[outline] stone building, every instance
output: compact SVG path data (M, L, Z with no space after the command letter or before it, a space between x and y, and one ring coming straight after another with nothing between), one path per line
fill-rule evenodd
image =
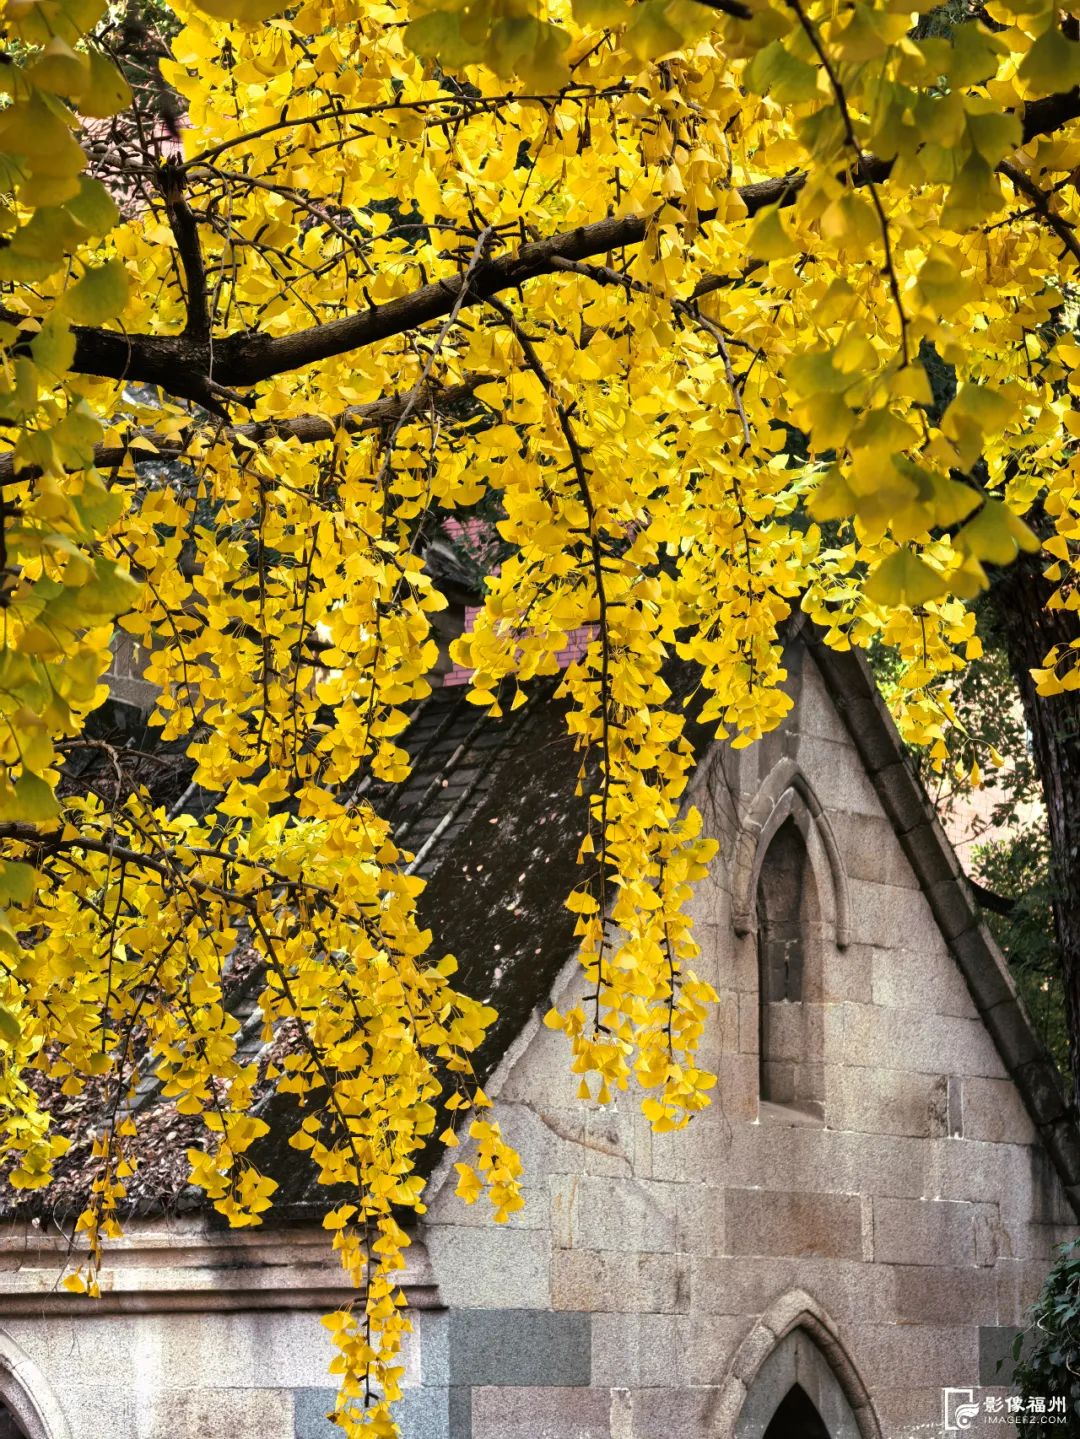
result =
M481 718L447 687L414 720L415 777L393 813L399 836L430 881L424 899L441 944L461 958L460 982L495 1002L502 1016L482 1058L496 1116L524 1159L526 1206L506 1227L455 1199L449 1158L431 1174L429 1215L415 1233L405 1287L414 1316L401 1421L405 1439L911 1439L944 1433L959 1401L983 1407L969 1434L1003 1432L984 1404L1005 1395L998 1367L1060 1241L1075 1233L1080 1148L1055 1075L1033 1037L1011 982L861 662L801 636L788 645L794 709L780 732L740 753L703 743L690 794L723 849L693 903L704 972L722 996L706 1028L705 1060L720 1075L715 1104L681 1133L653 1135L632 1092L602 1107L579 1102L564 1039L539 1023L545 1008L580 985L563 897L573 883L576 767L554 702L542 693L503 725ZM132 1181L136 1213L113 1252L100 1302L65 1293L56 1284L80 1177L74 1169L32 1214L9 1202L0 1240L0 1434L38 1439L331 1439L329 1345L317 1315L347 1298L319 1223L319 1199L299 1155L274 1141L287 1117L273 1106L264 1162L281 1182L280 1202L264 1230L229 1232L202 1211L174 1163L176 1120L159 1094L146 1092L147 1128L167 1141ZM241 1019L255 992L247 981L233 995Z

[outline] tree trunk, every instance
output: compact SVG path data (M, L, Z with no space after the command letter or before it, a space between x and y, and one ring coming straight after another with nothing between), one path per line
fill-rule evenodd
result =
M1021 699L1045 802L1052 856L1053 907L1056 937L1060 954L1074 1103L1080 1110L1080 691L1075 690L1050 698L1039 697L1029 671L1040 666L1053 646L1068 643L1080 636L1080 614L1046 607L1054 588L1042 575L1045 557L1021 555L1015 563L994 573L989 598Z

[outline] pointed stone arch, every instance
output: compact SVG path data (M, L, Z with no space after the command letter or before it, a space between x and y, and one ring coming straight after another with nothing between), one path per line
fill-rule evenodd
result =
M795 1289L780 1297L755 1325L737 1351L722 1386L716 1412L720 1424L713 1429L709 1439L761 1439L778 1407L796 1382L809 1395L833 1439L882 1439L882 1432L869 1395L829 1315L807 1292Z
M41 1370L9 1335L0 1329L0 1399L29 1439L71 1439L71 1430L57 1398Z
M850 941L850 906L847 877L831 823L809 781L794 760L786 756L774 766L758 791L740 827L734 848L732 870L733 924L737 934L746 935L754 926L756 888L763 859L776 832L790 819L802 835L813 870L825 918L831 923L837 948L844 949Z

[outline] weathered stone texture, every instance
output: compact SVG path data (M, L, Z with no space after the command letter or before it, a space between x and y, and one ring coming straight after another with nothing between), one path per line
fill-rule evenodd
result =
M406 1389L398 1403L398 1419L401 1439L446 1439L450 1429L450 1439L455 1439L450 1424L450 1395L456 1391L438 1388ZM326 1439L339 1439L340 1431L334 1425L334 1432L326 1435ZM305 1439L298 1431L295 1439ZM318 1439L325 1439L322 1435L318 1435Z
M519 1388L480 1388L472 1390L472 1439L610 1439L611 1393L606 1390L567 1390L556 1387L523 1387Z
M873 1134L921 1137L946 1133L947 1101L947 1076L913 1073L881 1067L835 1065L826 1067L826 1098L829 1121L839 1129Z
M575 1249L554 1252L551 1259L551 1300L557 1309L593 1310L603 1312L645 1312L659 1314L680 1312L688 1307L688 1264L684 1256L673 1253L633 1254L615 1250L593 1251Z
M756 1189L728 1189L726 1206L730 1248L734 1253L748 1255L825 1256L835 1258L860 1258L862 1254L861 1221L861 1203L858 1195L799 1192L781 1192Z
M879 1135L770 1122L734 1128L720 1159L728 1176L746 1177L768 1190L782 1190L800 1186L809 1190L856 1194L869 1191L902 1197L921 1197L936 1181L939 1145L909 1137L895 1136L885 1143Z
M513 1296L517 1307L546 1308L551 1306L551 1276L552 1258L548 1236L541 1231L439 1225L431 1227L427 1240L433 1263L439 1275L440 1295L448 1307L485 1308L497 1305L499 1298Z
M72 1439L101 1439L105 1435L136 1435L135 1393L116 1382L113 1376L113 1382L93 1385L73 1385L63 1390L63 1409L71 1431ZM109 1376L107 1371L98 1376L103 1381Z
M917 1010L891 1009L872 1006L845 1005L843 1063L856 1066L876 1066L935 1074L957 1074L1005 1078L1005 1067L981 1023L949 1015L928 1014Z
M850 879L918 891L918 881L905 854L896 842L890 822L883 816L852 813L844 816L842 824L837 827L837 839L843 856L844 866Z
M874 1257L877 1262L916 1265L925 1262L927 1256L940 1256L954 1264L973 1264L975 1260L975 1223L984 1206L954 1201L877 1198L874 1203Z
M710 1432L717 1397L715 1391L708 1389L670 1388L639 1391L632 1393L633 1431L634 1439L696 1439Z
M949 1326L896 1323L891 1315L888 1322L848 1325L844 1337L857 1359L860 1374L872 1394L896 1384L901 1375L916 1385L942 1387L957 1382L957 1375L975 1376L978 1372L978 1330L971 1321Z
M904 934L896 934L896 948L883 949L867 946L871 979L871 998L875 1005L916 1011L926 1014L955 1015L972 1021L978 1015L964 977L949 960L940 943L925 951L907 947Z
M997 1285L993 1270L988 1268L952 1267L925 1263L897 1266L894 1277L896 1319L902 1323L920 1323L936 1325L964 1325L970 1323L972 1314L990 1318L997 1314ZM924 1253L923 1259L930 1262L935 1257L933 1253Z
M336 1389L325 1386L297 1390L293 1397L294 1403L293 1425L294 1439L333 1439L338 1428L329 1418L329 1414L334 1410L337 1399Z
M595 1385L617 1387L667 1387L700 1381L693 1376L693 1360L699 1349L697 1341L703 1318L686 1314L621 1314L592 1315L592 1380Z
M814 1295L838 1324L854 1320L872 1321L882 1314L894 1313L895 1269L884 1265L810 1257L792 1258L726 1257L693 1261L691 1316L704 1313L748 1322L746 1317L760 1315L782 1296L800 1288Z
M918 952L944 954L944 942L929 905L922 893L899 886L882 884L875 881L851 879L849 883L852 935L856 942L887 950L905 948Z
M969 1139L1031 1146L1037 1140L1034 1127L1014 1086L1010 1081L990 1079L968 1076L962 1082L963 1101L963 1136Z
M493 1386L523 1386L536 1385L581 1386L590 1383L591 1361L591 1316L587 1313L562 1313L539 1310L461 1310L451 1311L449 1323L449 1381L451 1385Z
M819 739L802 736L798 747L798 760L810 779L824 809L833 816L864 815L880 818L883 814L881 802L869 778L858 764L853 748L845 738Z
M822 999L826 1004L846 1001L863 1004L869 1003L876 998L873 992L874 963L878 952L872 947L854 941L844 950L828 949L824 960L822 978Z
M836 710L817 665L810 661L802 665L794 708L785 724L785 728L790 727L797 732L801 744L807 739L819 738L835 742L838 738L847 739L839 725Z
M723 1382L729 1357L736 1352L752 1324L744 1312L738 1316L694 1312L681 1321L686 1338L684 1361L685 1382L691 1385L718 1386Z
M892 1379L877 1387L874 1392L875 1411L883 1434L892 1439L937 1439L941 1432L942 1398L941 1389L923 1381L922 1376L899 1373Z
M258 1434L260 1439L294 1439L293 1399L288 1389L260 1388L175 1389L165 1388L138 1391L135 1404L135 1429L139 1439L176 1439L179 1434L188 1439L234 1439L241 1434Z

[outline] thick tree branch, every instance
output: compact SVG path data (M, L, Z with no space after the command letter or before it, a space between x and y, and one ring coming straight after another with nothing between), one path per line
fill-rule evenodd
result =
M1007 917L1016 911L1018 901L1014 898L1001 895L967 876L967 882L981 908Z
M255 901L254 895L241 895L181 870L177 860L169 854L159 857L118 844L112 840L80 835L65 838L61 830L44 833L35 826L13 822L0 826L0 842L20 842L48 855L60 855L73 851L99 855L150 871L164 880L169 880L190 888L198 895L210 894L250 909Z
M179 162L171 159L161 165L158 176L170 227L176 240L177 249L184 272L187 319L184 333L199 342L208 341L211 331L211 319L208 306L205 268L201 250L196 219L184 196L184 172Z
M1045 97L1027 103L1024 110L1022 128L1023 144L1043 134L1052 134L1071 120L1080 117L1080 85L1070 91Z
M463 276L449 277L362 312L277 337L254 332L235 334L208 342L187 334L177 336L125 335L110 331L78 329L74 372L157 385L170 394L195 400L220 412L222 392L246 390L274 376L353 351L409 331L466 306L473 306L555 270L559 261L580 262L616 249L642 243L652 217L639 214L612 217L524 245L514 253L482 261L470 276L467 295L462 298ZM1080 114L1080 89L1030 103L1024 111L1024 141L1056 130ZM740 186L738 191L751 217L767 205L792 205L808 179L805 171ZM889 178L893 162L868 156L852 170L851 184L874 185ZM699 218L704 224L715 218L716 211L702 211Z
M610 218L525 245L512 254L483 261L473 270L463 302L460 298L464 277L454 276L426 285L400 298L355 314L279 337L244 332L215 340L212 346L189 335L169 336L133 335L77 327L74 372L157 385L169 393L205 403L208 393L244 390L278 374L332 358L406 332L449 314L456 306L477 304L555 270L557 260L580 261L644 241L651 216L639 214ZM750 216L771 203L791 204L806 181L803 173L742 186L739 191ZM870 161L862 169L883 178L890 167ZM717 212L705 211L698 218L707 223Z

